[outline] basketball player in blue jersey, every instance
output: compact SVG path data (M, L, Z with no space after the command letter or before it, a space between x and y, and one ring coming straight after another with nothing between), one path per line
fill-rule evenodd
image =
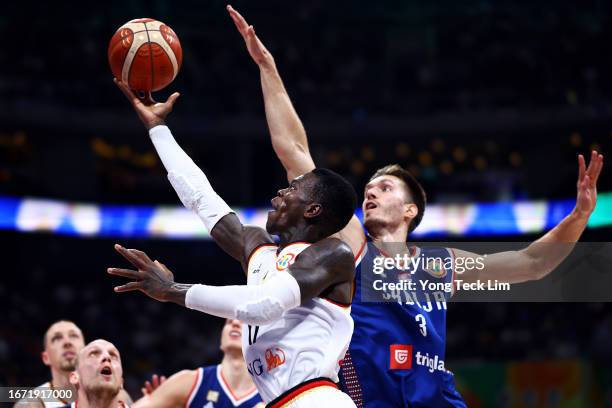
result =
M179 406L189 408L263 408L264 405L249 374L242 354L241 343L241 322L234 319L226 319L221 335L220 347L224 355L220 364L191 370L184 370L177 373L166 380L152 392L140 399L134 404L134 408L162 408Z
M402 296L399 303L374 303L361 298L361 278L367 276L358 266L356 273L356 291L351 314L355 323L354 335L342 368L344 388L358 405L370 408L387 407L466 407L455 387L453 377L445 365L445 336L446 302L439 298L423 302L413 299L407 302ZM369 236L367 240L360 222L355 216L342 231L335 235L351 246L356 258L363 258L361 265L372 265L375 258L406 254L410 257L477 258L478 254L447 248L415 248L406 243L408 236L419 224L425 211L426 197L424 190L411 174L398 165L389 165L377 171L365 187L363 205L364 223ZM594 151L587 169L583 156L578 156L578 175L576 208L554 228L533 244L522 250L488 254L484 269L466 271L462 276L463 282L473 282L482 279L496 279L501 282L517 283L541 278L552 271L571 251L572 245L567 245L548 252L542 243L573 243L578 241L596 204L596 184L603 165L603 156ZM271 55L242 16L228 5L228 11L245 42L250 55L259 67L266 114L274 150L287 172L288 180L316 168L309 151L305 130L291 103ZM413 279L426 279L439 283L452 283L455 271L442 268L421 268L415 269ZM402 278L403 270L386 270L388 280ZM394 298L399 293L387 293Z
M152 103L150 98L139 99L124 83L116 83L131 103L145 127L167 171L170 182L185 206L197 213L218 245L242 264L247 278L247 285L217 287L205 285L178 284L169 270L140 251L115 245L116 250L139 271L110 267L108 273L131 279L129 283L115 288L116 292L140 291L159 301L171 302L216 316L242 320L243 353L250 373L262 399L272 407L355 407L353 401L337 387L339 363L345 355L353 330L353 323L349 311L353 287L354 263L350 247L338 239L329 237L342 229L353 216L357 201L353 187L343 178L330 170L315 169L294 179L271 200L272 210L268 213L266 228L244 226L238 217L213 189L204 173L180 147L164 122L179 95L175 93L164 103ZM279 236L279 244L275 243L271 234Z

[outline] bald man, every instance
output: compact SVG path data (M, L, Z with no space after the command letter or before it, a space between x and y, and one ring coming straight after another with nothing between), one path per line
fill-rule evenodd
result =
M76 401L66 407L77 408L125 408L129 406L123 401L120 393L123 388L123 372L120 354L116 347L111 343L102 339L97 339L86 345L78 354L75 370L70 375L70 382L77 391Z

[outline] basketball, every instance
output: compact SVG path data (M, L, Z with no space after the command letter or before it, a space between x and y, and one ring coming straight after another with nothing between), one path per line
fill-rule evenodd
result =
M159 21L149 18L133 19L120 27L111 38L108 50L108 58L113 75L129 86L133 91L158 91L170 84L178 74L182 61L182 50L178 37L170 27Z

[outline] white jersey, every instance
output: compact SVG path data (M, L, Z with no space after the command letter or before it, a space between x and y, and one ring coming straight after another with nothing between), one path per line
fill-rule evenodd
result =
M337 382L340 361L344 358L353 332L353 321L350 315L350 306L344 306L320 297L316 297L297 307L285 312L280 319L268 325L254 326L242 325L242 348L249 371L263 400L268 402L296 386L307 381L322 377ZM307 243L294 243L287 246L277 255L278 246L273 244L263 246L256 249L249 258L247 281L247 285L258 285L278 273L287 273L286 269L293 264L298 255L311 244Z

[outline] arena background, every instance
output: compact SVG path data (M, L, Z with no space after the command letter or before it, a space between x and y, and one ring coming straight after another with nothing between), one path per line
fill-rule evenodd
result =
M103 236L55 225L18 226L13 209L27 198L41 198L42 211L64 203L123 206L179 206L143 127L113 82L105 55L108 41L118 27L132 18L151 17L166 22L178 33L184 52L184 64L176 81L156 97L162 100L175 89L183 94L168 122L182 145L205 170L219 194L235 207L264 209L286 177L269 144L257 69L220 1L158 1L14 3L0 15L0 35L4 39L0 62L0 167L2 279L0 286L0 385L33 386L48 380L49 372L39 359L44 329L60 317L76 321L89 340L100 337L113 341L121 350L128 392L138 399L140 384L152 373L166 374L219 361L219 320L133 294L115 295L104 268L125 264L111 247L116 242L144 250L171 267L179 281L234 285L243 279L239 266L203 236L156 237L124 225ZM404 165L420 178L433 205L573 200L577 173L576 155L596 148L608 156L612 150L611 3L603 1L448 1L315 2L241 1L233 4L246 17L274 55L282 77L308 132L315 162L346 175L360 192L373 170L392 161ZM612 307L606 303L498 304L450 304L448 316L447 366L455 372L459 387L471 407L612 407ZM530 241L540 236L537 230L522 234L504 229L443 232L421 239ZM582 241L609 241L612 230L610 200L604 209L598 208L601 222L586 231ZM599 193L612 192L609 157L599 182Z

